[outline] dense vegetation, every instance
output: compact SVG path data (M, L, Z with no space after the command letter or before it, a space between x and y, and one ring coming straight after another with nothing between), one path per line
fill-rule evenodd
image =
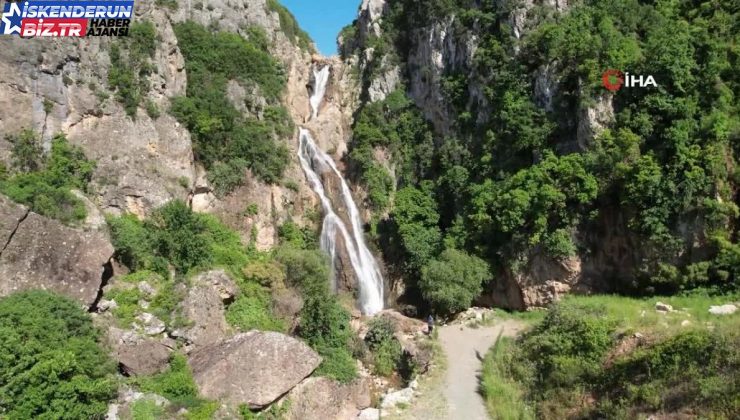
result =
M235 300L227 306L226 320L241 332L255 329L287 332L294 321L293 316L298 315L297 334L325 358L317 374L346 381L356 377L356 368L350 347L352 335L349 325L350 316L329 288L329 268L327 259L317 248L316 234L308 229L298 229L291 221L281 226L281 246L273 252L265 253L258 252L251 247L244 247L237 233L226 227L213 216L195 213L180 201L173 201L154 211L148 219L141 221L131 214L109 219L113 243L116 250L116 258L135 272L120 279L122 283L136 284L144 280L156 290L146 311L155 315L169 326L178 326L177 302L182 298L176 291L175 284L185 282L196 273L215 268L223 268L236 280L239 290ZM138 306L143 294L138 288L114 287L106 297L115 299L118 305L112 312L127 327L143 309ZM288 289L296 291L301 301L298 314L281 312L278 307L281 297L290 294Z
M310 37L299 25L295 18L290 11L277 0L267 0L266 4L268 12L269 11L278 13L281 30L292 43L299 46L303 50L313 51L313 44Z
M28 206L32 211L70 224L83 220L86 216L85 204L71 192L72 188L86 192L95 167L95 162L88 160L80 148L69 144L65 136L61 134L54 136L51 143L51 149L48 154L43 150L39 136L31 130L25 130L17 135L6 137L12 145L12 168L10 172L0 171L0 192L15 201Z
M98 343L100 333L94 328L90 316L82 310L77 302L42 291L31 291L0 298L0 361L0 417L16 419L66 419L101 418L107 410L108 401L115 397L116 386L113 376L115 365Z
M478 256L490 264L497 283L505 273L519 273L535 254L552 259L599 254L605 244L595 232L610 231L629 242L639 256L626 266L618 264L602 281L614 291L639 294L672 293L701 286L721 290L736 289L740 249L736 243L737 141L740 137L737 98L739 88L737 39L738 10L728 0L656 2L588 0L571 6L569 11L560 14L548 5L535 5L526 13L527 23L520 38L515 37L509 16L519 4L512 1L394 1L382 23L383 35L367 40L377 58L387 54L386 66L399 63L407 76L413 72L439 88L446 100L442 105L451 117L451 129L444 136L431 127L401 89L379 102L366 104L357 114L349 159L357 179L365 184L377 219L390 210L390 218L377 222L374 231L388 261L411 282L409 292L430 302L430 294L412 280L422 278L422 269L451 247ZM404 62L417 47L418 31L455 14L449 30L462 45L465 34L474 32L479 39L472 65L448 65L438 79L432 69L411 67ZM613 95L601 86L601 73L609 67L656 77L659 88L624 88ZM611 105L614 109L614 121L594 139L582 134L586 109ZM535 95L537 78L552 81L551 98ZM363 74L363 85L385 69L374 59ZM378 149L390 152L390 162L377 161Z
M683 309L677 313L657 314L651 307L654 302L611 297L569 299L550 310L542 321L516 341L502 338L486 357L481 389L495 418L507 419L520 418L635 418L649 413L692 414L708 418L730 418L740 410L738 372L740 360L737 316L710 319L715 328L708 329L704 323L711 316L705 311L713 299L697 295L667 300Z
M124 108L126 112L131 118L135 118L138 107L142 100L148 93L150 89L149 76L155 70L150 61L154 56L157 44L156 29L151 21L132 22L129 36L112 43L109 52L111 64L108 75L108 83L116 98ZM154 104L147 104L148 108ZM152 112L148 111L151 117Z
M175 25L178 42L185 59L188 78L187 96L172 99L172 114L189 129L193 137L193 147L196 158L205 164L209 172L209 179L219 194L226 194L242 183L247 169L264 181L272 183L279 181L288 162L288 148L277 140L292 134L293 127L287 112L278 102L285 85L285 77L279 64L266 50L264 33L255 30L251 31L249 40L235 33L213 32L191 21ZM239 82L246 91L245 106L261 117L245 115L228 99L227 86L230 80ZM262 95L268 103L262 110L255 99Z

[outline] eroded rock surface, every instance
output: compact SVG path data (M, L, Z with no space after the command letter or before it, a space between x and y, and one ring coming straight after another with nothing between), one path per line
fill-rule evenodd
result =
M218 344L202 348L191 353L189 362L201 395L210 399L216 399L237 405L244 404L256 409L267 406L289 391L314 371L321 362L321 357L304 343L299 340L277 332L267 332L252 331L240 334Z
M364 408L370 407L370 390L368 382L362 378L347 384L342 384L332 379L321 377L314 377L307 379L294 388L287 396L290 402L289 412L286 419L295 420L315 419L340 420L355 418Z
M163 371L168 365L170 354L175 343L143 336L133 331L126 331L113 327L109 327L108 338L112 351L112 357L117 360L122 371L128 375L150 375Z
M192 286L181 305L184 318L190 321L191 326L185 330L184 335L187 341L195 347L201 347L215 344L226 338L229 327L224 315L224 302L234 298L237 288L232 279L222 270L216 270L197 275L192 281Z
M115 251L106 236L99 232L84 232L64 225L59 222L28 211L23 207L11 202L6 197L0 196L0 215L3 216L0 225L0 241L5 238L4 247L0 249L0 297L17 291L33 289L50 290L78 300L87 307L94 304L102 284L105 268Z

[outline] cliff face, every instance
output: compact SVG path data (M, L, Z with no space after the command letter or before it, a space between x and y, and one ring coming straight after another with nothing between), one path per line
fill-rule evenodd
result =
M190 201L194 210L215 213L243 234L245 241L254 240L258 249L269 249L276 241L276 226L290 216L302 221L303 215L316 204L313 193L306 185L296 158L296 143L294 134L279 140L290 147L291 161L281 184L269 185L248 174L244 185L225 197L217 198L208 182L206 170L194 160L191 134L168 112L172 98L186 95L188 72L172 25L189 20L216 29L245 35L250 28L258 27L267 35L271 53L283 67L287 82L282 100L296 126L303 123L310 113L308 100L312 63L311 53L300 48L283 33L277 12L271 11L265 1L229 2L214 0L195 6L190 2L178 2L174 9L145 2L136 4L134 22L151 22L156 30L156 50L150 60L149 89L141 99L134 115L130 116L111 90L108 79L111 68L111 48L118 40L104 38L74 39L22 39L4 36L0 43L0 68L7 76L0 85L0 134L0 158L9 168L11 144L5 138L28 128L40 134L48 150L53 135L63 131L71 143L82 147L87 157L97 162L90 198L104 212L116 215L130 212L144 218L152 210L173 199ZM339 93L353 90L334 86L325 112L336 117L324 119L323 126L312 127L327 150L333 149L339 157L344 150L344 129L350 124L342 117L352 112L339 110L351 106ZM264 99L232 80L228 90L229 100L246 116L264 118L259 105ZM258 206L256 214L244 215L244 210L250 203ZM341 83L341 66L335 63L337 84ZM153 117L147 110L151 105L159 110ZM247 99L258 106L248 109L244 104Z
M496 267L495 280L489 283L479 302L520 309L543 306L567 292L620 291L675 292L677 277L690 284L696 280L689 272L701 265L702 274L718 250L707 231L732 232L732 217L718 216L719 226L709 223L714 206L733 206L733 188L724 170L733 171L732 152L726 143L707 146L702 134L692 133L694 145L725 154L715 162L723 168L703 187L704 199L677 202L673 208L657 210L656 191L637 196L633 192L649 188L637 174L644 170L640 165L658 155L667 198L680 189L675 183L692 184L673 168L677 158L655 144L671 142L671 134L649 131L673 119L651 105L650 91L637 94L607 92L600 84L600 71L615 65L595 52L571 52L582 41L570 38L561 45L547 37L564 37L580 19L593 19L595 7L563 1L492 2L471 7L399 1L365 0L353 27L344 31L340 41L344 62L358 71L362 86L360 110L380 101L383 107L395 106L384 101L393 90L401 89L433 127L434 146L439 152L432 165L458 164L451 173L437 167L437 175L428 179L435 186L443 235L454 236L455 217L469 230L459 241L483 254ZM518 190L512 184L547 167L549 153L558 156L551 161L577 161L600 189L591 198L576 205L566 204L578 201L570 187L560 187L568 213L543 215L539 220L512 220L507 213L532 203L508 201L508 207L494 211L495 205L525 192L532 201L540 180ZM631 146L626 144L611 174L600 173L592 162L600 159L608 142L627 133L637 139ZM405 159L370 137L376 153L374 163L384 166L398 188L411 185L409 178L387 163ZM658 72L659 65L637 54L621 65ZM672 74L664 73L664 100L685 100L684 90L671 90ZM449 178L461 175L468 187L449 192ZM598 39L601 30L578 26L579 36ZM454 159L445 152L462 146L468 150ZM547 248L561 239L564 246L560 255ZM659 210L660 228L645 225ZM641 121L623 122L641 112L650 116ZM485 157L473 165L460 164L461 159L477 160L476 155ZM359 183L369 186L373 180L366 176ZM618 27L609 36L625 36ZM715 170L707 166L701 170L708 175ZM490 188L490 199L479 195ZM391 204L389 220L395 221ZM674 125L673 133L683 130Z

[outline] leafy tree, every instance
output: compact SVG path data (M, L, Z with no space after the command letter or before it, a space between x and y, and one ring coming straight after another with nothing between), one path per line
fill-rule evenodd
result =
M437 254L441 243L441 232L438 226L439 216L436 203L430 194L428 188L426 191L410 187L405 187L397 192L394 212L392 216L397 226L397 230L408 257L408 265L411 270L417 270Z
M431 261L423 267L419 287L425 300L429 302L436 311L443 314L448 314L461 311L469 307L474 299L481 294L483 282L491 277L487 263L479 258L469 255L464 252L452 249L447 249L437 259Z
M0 354L0 416L11 418L73 419L102 417L107 409L108 401L114 398L116 387L113 377L115 366L98 343L100 337L88 314L81 310L76 302L42 291L31 291L14 294L0 299Z

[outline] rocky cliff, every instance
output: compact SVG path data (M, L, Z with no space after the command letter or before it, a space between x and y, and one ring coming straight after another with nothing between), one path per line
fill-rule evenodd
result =
M363 129L349 144L358 182L393 199L393 190L407 186L422 189L432 185L444 245L474 249L495 267L494 281L489 282L480 302L520 309L546 305L568 291L672 292L699 283L725 282L705 269L726 243L712 236L712 231L732 240L735 189L726 174L733 171L735 151L723 139L681 126L652 101L684 101L689 95L668 67L676 55L667 52L660 62L646 59L660 42L634 35L634 28L612 24L598 5L561 1L488 2L465 6L460 2L424 2L364 0L356 23L342 32L340 49L347 66L353 67L361 80L359 109L372 110L354 121ZM398 98L386 99L395 90L402 90L432 127L435 153L415 145L414 133L398 132L403 146L375 139L373 130L394 125L410 129L387 114L379 123L371 114L398 107ZM601 84L601 71L618 66L663 74L662 91L607 92ZM681 144L685 141L715 156L712 164L692 163L705 177L702 181L689 177ZM555 185L567 176L558 162L576 162L584 171L580 186ZM378 187L377 165L382 166L395 183L392 189ZM650 185L643 165L649 161L661 167ZM404 171L403 166L414 166L421 156L432 161L429 167ZM393 205L375 215L394 225ZM397 238L386 240L385 253L392 256L398 252ZM682 49L699 51L701 42L683 40ZM564 198L560 205L541 197L552 192ZM673 200L684 185L693 191L684 199ZM419 252L418 244L408 243L406 257ZM619 48L625 54L619 62L612 54ZM606 39L622 39L621 47L607 43ZM723 81L732 84L733 76L723 72ZM540 177L542 172L552 171L550 181ZM363 148L371 146L376 156L368 156ZM603 48L585 51L600 41ZM421 273L412 266L411 278ZM588 183L599 188L585 192ZM698 281L693 270L702 271Z

